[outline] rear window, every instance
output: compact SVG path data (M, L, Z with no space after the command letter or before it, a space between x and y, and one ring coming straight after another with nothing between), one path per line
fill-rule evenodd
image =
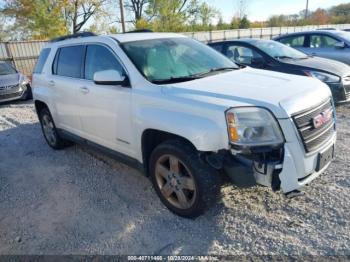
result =
M34 69L34 73L41 74L44 66L45 64L51 49L50 48L46 48L42 50L37 61L36 65Z
M288 46L293 47L303 47L304 45L305 36L303 35L301 36L292 36L283 38L279 40L282 43Z
M82 67L84 50L84 46L72 46L68 47L64 47L59 49L54 62L53 70L53 74L60 75L58 76L63 76L75 78L82 78Z

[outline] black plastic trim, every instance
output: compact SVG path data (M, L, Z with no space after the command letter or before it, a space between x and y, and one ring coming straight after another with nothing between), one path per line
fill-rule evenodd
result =
M121 162L138 170L144 174L145 174L145 168L143 164L139 161L126 155L119 152L100 145L88 140L62 129L57 129L58 132L61 137L74 142L78 144L85 145L86 145L96 150Z

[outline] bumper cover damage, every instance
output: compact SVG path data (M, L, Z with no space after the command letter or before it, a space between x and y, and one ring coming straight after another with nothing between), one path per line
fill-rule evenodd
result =
M320 154L334 147L335 141L335 136L316 152L305 157L304 152L294 150L298 147L292 143L286 143L280 147L252 148L245 152L238 153L234 151L224 150L218 153L207 156L207 162L212 166L223 171L229 177L233 184L239 187L251 187L257 184L269 187L276 191L281 189L284 194L288 194L299 190L321 174L327 169L331 161L327 161L323 167L318 169Z

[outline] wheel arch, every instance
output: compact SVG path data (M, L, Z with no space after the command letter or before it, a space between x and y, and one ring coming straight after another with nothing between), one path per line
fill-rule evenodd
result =
M49 109L48 105L44 102L40 100L35 100L34 103L37 114L39 115L39 112L44 108L45 108Z
M154 129L147 129L143 131L141 138L141 142L142 158L145 171L145 172L148 177L149 173L149 162L150 156L153 151L157 146L166 141L171 140L180 140L192 147L194 150L198 150L195 146L191 141L184 137L176 134L167 132L162 130Z

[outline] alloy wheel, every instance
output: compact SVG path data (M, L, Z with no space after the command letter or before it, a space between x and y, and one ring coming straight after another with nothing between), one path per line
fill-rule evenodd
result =
M160 157L156 163L155 173L156 181L161 193L166 200L171 204L177 208L182 209L187 209L191 207L194 203L196 199L197 193L195 181L193 176L190 171L186 166L180 159L173 155L168 154Z

